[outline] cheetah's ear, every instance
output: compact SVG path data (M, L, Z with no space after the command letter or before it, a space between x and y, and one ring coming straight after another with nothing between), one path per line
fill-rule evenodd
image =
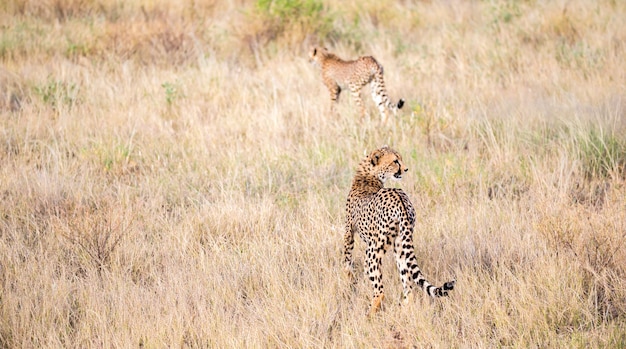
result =
M370 159L372 166L377 166L379 162L379 161L383 154L380 150L376 150L371 154Z

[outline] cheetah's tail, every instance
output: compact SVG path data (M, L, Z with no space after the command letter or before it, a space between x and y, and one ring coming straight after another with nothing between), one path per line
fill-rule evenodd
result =
M431 285L432 289L430 289L426 292L432 297L443 297L448 296L448 292L454 289L454 287L456 282L457 281L454 280L447 282L442 286L440 287L435 287Z
M402 108L405 102L404 99L401 98L401 100L400 98L396 106L398 110L399 109L403 109Z
M444 283L444 285L440 287L437 287L431 284L422 276L421 278L418 278L417 283L429 296L433 298L442 297L448 296L449 291L453 290L455 285L456 281L454 280Z

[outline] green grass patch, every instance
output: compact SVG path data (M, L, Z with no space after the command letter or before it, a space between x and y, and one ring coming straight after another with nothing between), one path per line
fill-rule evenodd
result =
M623 178L626 168L626 139L610 132L597 128L592 128L587 131L579 135L577 141L578 151L578 155L582 163L582 170L586 178L590 179L595 178Z

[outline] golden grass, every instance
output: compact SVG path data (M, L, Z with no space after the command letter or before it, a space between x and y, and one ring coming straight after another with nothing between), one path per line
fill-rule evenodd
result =
M626 347L626 186L626 62L626 6L620 1L518 2L408 2L385 5L375 1L325 2L312 19L298 11L297 18L283 23L251 2L203 1L142 1L112 2L59 0L43 2L15 1L0 5L0 347L383 347ZM353 289L340 270L344 203L354 171L364 152L387 143L403 153L410 173L397 185L407 191L419 213L414 237L420 266L434 284L456 277L458 287L448 299L432 301L419 292L415 303L400 308L401 285L390 255L384 261L386 296L383 311L369 321L366 316L371 290L362 275ZM406 109L384 129L379 129L376 108L368 104L370 119L358 120L349 96L341 99L338 117L328 114L329 100L318 71L306 61L306 49L318 42L347 58L371 53L384 65L389 94L407 99ZM356 245L357 269L362 267L363 243Z

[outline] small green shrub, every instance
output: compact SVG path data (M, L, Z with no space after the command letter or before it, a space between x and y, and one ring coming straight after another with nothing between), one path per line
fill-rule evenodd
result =
M162 84L163 90L164 88L166 102L168 106L172 106L172 105L175 101L181 97L181 93L179 88L178 88L176 84L168 82L166 82Z
M286 38L290 37L296 40L300 40L309 35L314 35L320 40L324 40L330 37L333 32L333 27L334 17L325 7L321 1L317 0L257 0L255 8L255 14L264 23L263 33L268 41L282 37Z
M500 29L504 25L512 23L516 19L522 16L522 10L518 2L510 1L512 2L504 2L496 4L491 4L490 10L492 19L491 24L496 28Z
M50 79L44 86L35 86L34 89L35 94L39 96L45 104L49 105L55 110L62 106L66 106L70 108L74 106L78 100L79 88L76 84Z

